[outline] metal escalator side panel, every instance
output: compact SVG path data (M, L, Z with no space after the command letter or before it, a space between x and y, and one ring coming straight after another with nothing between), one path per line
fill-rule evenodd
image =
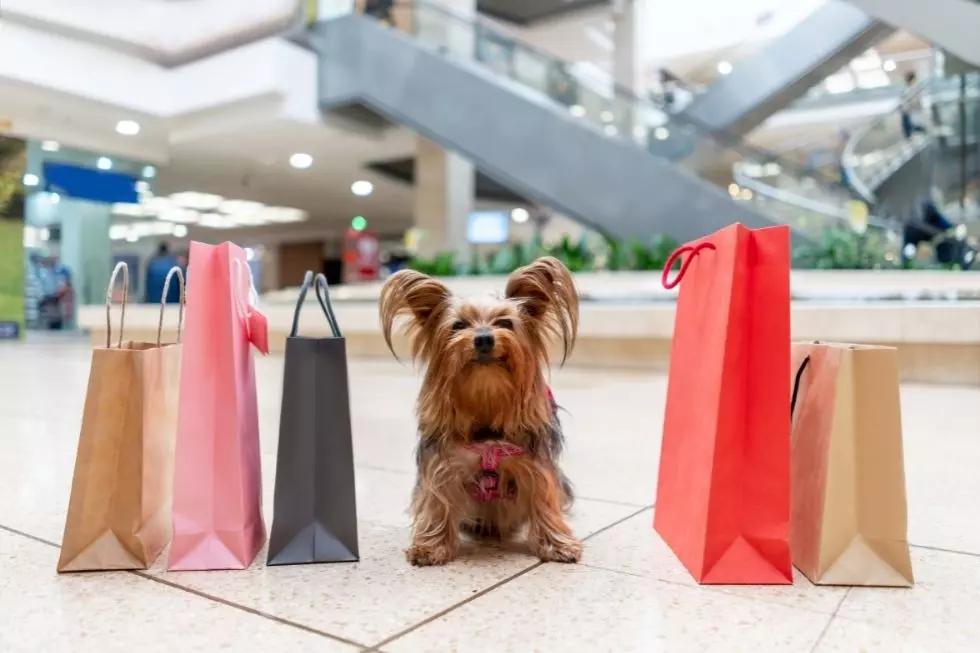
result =
M518 91L466 59L419 46L411 37L357 16L349 16L317 25L313 39L321 55L320 100L324 111L357 102L447 148L468 157L482 172L520 194L544 203L581 223L615 237L647 238L660 232L686 241L738 221L750 227L772 226L773 220L742 202L733 202L727 193L632 144L606 136L544 99Z
M767 118L801 97L811 88L872 46L892 33L894 28L879 22L853 6L831 0L786 33L735 66L730 74L719 78L703 93L696 97L685 111L685 115L715 131L728 131L742 136L762 124Z

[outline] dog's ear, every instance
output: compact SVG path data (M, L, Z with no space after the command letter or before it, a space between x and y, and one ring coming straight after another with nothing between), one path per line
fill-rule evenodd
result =
M552 257L543 257L530 264L517 270L509 277L505 293L507 298L519 301L521 310L530 321L540 327L543 331L561 339L563 347L563 364L573 349L577 335L579 316L579 300L571 274L561 262Z
M409 316L411 321L407 330L409 334L424 333L429 326L437 323L447 309L452 294L444 284L433 278L412 270L402 270L389 277L382 288L379 301L379 308L383 335L390 350L395 354L392 343L392 330L396 319L401 315Z

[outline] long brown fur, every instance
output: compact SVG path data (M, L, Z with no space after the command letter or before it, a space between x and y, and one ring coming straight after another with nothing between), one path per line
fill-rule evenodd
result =
M455 558L459 549L461 528L472 533L509 537L526 527L529 546L540 559L575 563L581 556L581 545L567 525L564 514L572 499L569 487L556 462L562 446L561 430L548 398L545 372L549 363L548 348L553 340L560 341L564 362L573 350L578 328L578 298L570 273L557 259L545 257L511 274L502 299L483 301L458 299L441 282L414 271L401 271L389 278L381 292L380 313L384 339L393 352L392 333L399 318L404 318L404 331L411 341L411 357L424 367L422 387L417 404L419 427L418 480L412 503L413 533L407 559L415 565L444 564ZM525 454L504 460L499 467L500 486L513 489L513 496L489 502L477 502L466 489L480 471L479 456L464 447L490 432L493 440L519 445ZM492 333L494 341L491 359L477 359L474 339L477 333Z

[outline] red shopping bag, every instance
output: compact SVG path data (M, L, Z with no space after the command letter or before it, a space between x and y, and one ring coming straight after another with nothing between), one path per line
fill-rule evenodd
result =
M250 343L263 347L267 341L266 322L250 300L254 294L244 250L230 243L215 246L191 242L187 286L187 317L184 332L176 453L174 465L173 536L168 562L168 570L240 569L247 567L265 543L266 531L261 506L261 475L255 376Z
M654 522L654 527L700 584L785 584L793 582L788 535L790 516L790 274L790 228L776 227L752 231L738 223L678 249L664 268L663 283L668 289L681 282L675 318ZM683 259L675 280L667 281L674 260Z

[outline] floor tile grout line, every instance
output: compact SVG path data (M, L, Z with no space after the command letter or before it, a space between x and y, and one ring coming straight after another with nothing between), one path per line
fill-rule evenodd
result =
M151 582L159 584L180 591L245 612L254 616L262 618L312 634L364 650L368 648L365 644L320 630L310 626L296 622L220 597L176 583L141 570L131 570L130 573Z
M693 590L700 590L751 601L789 608L823 616L832 616L835 614L806 607L802 607L771 599L758 597L734 592L727 588L735 587L735 585L721 585L693 584L646 574L586 563L580 563L585 567L622 575L658 582L677 587L681 587ZM741 585L745 587L763 587L767 585Z
M59 544L14 528L1 524L0 525L0 529L14 535L20 536L51 547L60 548Z
M849 596L853 588L848 586L846 590L815 641L809 653L816 653L821 643L828 632L848 596Z
M200 591L153 575L146 571L140 570L118 570L143 579L152 582L208 600L262 618L287 626L358 648L362 651L368 649L367 645L274 615L264 612L260 610ZM60 548L59 544L31 534L0 524L0 530L55 548ZM114 571L107 571L104 573L117 573Z
M937 552L958 555L962 555L980 558L980 553L968 551L962 551L940 547L924 545L909 544L910 548L916 549L920 549Z
M390 636L369 648L368 651L372 653L380 651L382 647L405 636L480 598L522 576L544 565L541 560L529 566L450 606L395 634ZM643 507L620 519L582 538L584 542L652 508L653 504Z
M418 629L454 611L459 608L472 602L510 582L544 565L543 561L538 561L505 578L438 612L433 614L405 629L388 637L367 649L367 652L377 652L382 647L413 632Z

